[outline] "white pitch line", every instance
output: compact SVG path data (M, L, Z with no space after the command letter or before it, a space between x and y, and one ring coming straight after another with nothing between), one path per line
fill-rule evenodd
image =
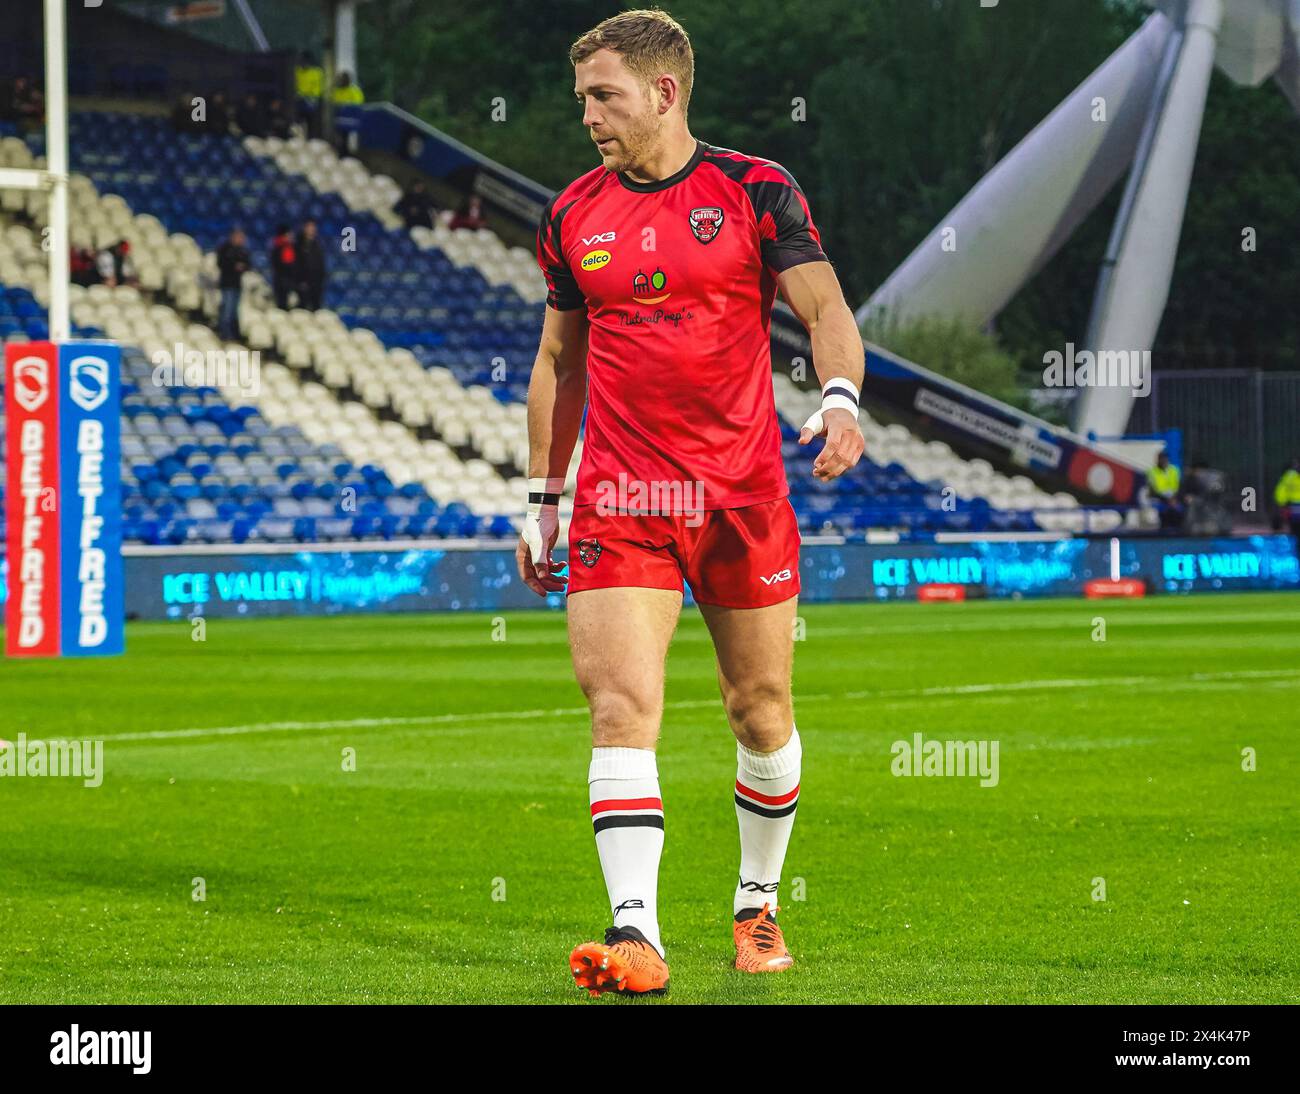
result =
M1247 670L1212 673L1194 673L1186 677L1144 675L1140 676L1038 680L1003 683L944 686L909 690L843 693L838 699L894 698L907 696L970 695L1006 692L1116 686L1138 686L1179 687L1192 684L1251 679L1289 679L1300 677L1300 670Z
M1041 680L826 694L798 694L796 703L873 699L898 699L946 696L972 696L1024 691L1121 686L1182 686L1233 680L1262 679L1289 680L1300 676L1298 670L1249 670L1215 673L1195 673L1186 678L1167 676L1135 676ZM453 724L475 721L502 721L587 716L587 707L574 707L492 712L477 712L392 718L369 718L323 721L283 721L219 727L201 727L104 735L97 739L118 742L203 738L279 732ZM678 710L713 707L719 705L719 699L668 701L664 708Z
M173 730L148 731L103 735L99 739L107 741L138 741L227 736L288 731L391 727L459 723L463 722L586 716L589 708L581 707L492 712L473 712L393 718L367 718L327 721L283 721L219 727L201 727ZM680 708L716 706L721 700L667 702L666 707ZM818 700L828 696L812 696Z

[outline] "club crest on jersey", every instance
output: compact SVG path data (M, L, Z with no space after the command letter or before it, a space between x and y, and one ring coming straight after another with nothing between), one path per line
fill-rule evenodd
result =
M693 233L699 242L706 244L712 242L719 232L724 220L723 210L719 207L698 207L690 211L689 216L690 225Z
M584 538L578 542L578 556L583 565L589 568L593 567L602 555L603 548L596 538Z

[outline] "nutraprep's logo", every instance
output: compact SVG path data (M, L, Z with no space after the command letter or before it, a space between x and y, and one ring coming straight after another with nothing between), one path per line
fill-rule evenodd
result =
M35 357L27 357L17 362L14 368L15 398L21 408L30 413L34 413L41 408L48 399L50 384L48 363L43 359Z
M92 412L104 403L109 393L109 377L107 361L100 357L90 356L82 356L71 361L70 394L74 402L87 412Z
M658 268L648 277L639 269L633 280L633 298L636 303L644 305L653 305L668 299L671 293L662 291L666 288L667 277L662 269Z

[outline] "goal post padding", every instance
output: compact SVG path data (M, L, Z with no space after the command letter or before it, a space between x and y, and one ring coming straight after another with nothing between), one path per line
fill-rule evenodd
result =
M113 655L124 651L124 593L120 465L121 359L117 344L98 341L12 343L5 346L6 553L8 574L5 613L5 653L11 657Z

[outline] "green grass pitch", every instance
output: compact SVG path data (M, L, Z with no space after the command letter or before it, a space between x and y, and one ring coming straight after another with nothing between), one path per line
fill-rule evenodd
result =
M730 905L738 853L733 801L734 747L717 700L710 645L698 613L687 611L672 647L660 766L668 828L659 899L673 987L665 1002L1298 1002L1300 987L1300 596L1249 594L1099 603L1086 601L809 606L796 656L796 713L805 744L803 791L782 890L782 918L797 967L783 976L747 977L731 969ZM70 779L0 778L0 1002L588 1002L567 975L568 949L606 927L608 912L586 806L587 718L569 666L562 614L516 613L501 626L486 614L209 622L203 643L183 623L130 625L125 659L0 663L0 738L104 738L106 778L97 790ZM1000 785L981 789L977 779L894 777L890 745L919 731L928 739L999 741ZM192 900L192 879L204 878L206 900ZM1257 771L1242 770L1245 748L1255 749ZM344 749L355 749L356 771L343 771Z

